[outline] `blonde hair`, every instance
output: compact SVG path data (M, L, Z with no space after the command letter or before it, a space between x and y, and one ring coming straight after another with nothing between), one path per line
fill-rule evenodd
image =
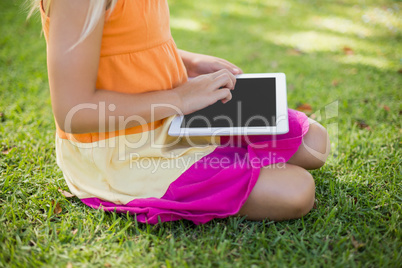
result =
M78 40L70 49L71 50L84 40L86 39L95 28L98 22L101 18L105 10L110 9L109 16L114 8L118 0L90 0L89 6L86 19L80 36ZM32 16L32 14L39 10L41 5L41 0L28 0L30 7L28 14L28 18ZM46 14L50 14L49 13L51 2L51 0L47 0L46 6L44 6L44 10Z

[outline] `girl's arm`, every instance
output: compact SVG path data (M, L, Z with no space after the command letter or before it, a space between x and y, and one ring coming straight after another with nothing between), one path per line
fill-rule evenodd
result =
M82 42L72 49L70 49L79 38L84 25L90 0L53 0L50 10L51 18L48 45L48 66L50 90L53 110L57 124L63 130L70 133L100 132L100 126L107 127L101 131L111 131L131 127L165 118L178 113L178 110L185 114L201 109L220 100L227 103L231 98L230 90L234 88L235 78L231 73L225 70L198 77L174 89L170 90L136 94L127 94L104 90L95 88L97 76L104 19L99 21L94 31ZM155 108L153 116L151 114L151 104L162 104L166 106ZM104 104L106 109L101 117L99 107ZM144 120L129 120L131 116L139 117ZM125 125L119 124L119 120L126 120ZM176 108L165 107L169 105Z
M229 71L234 75L243 73L241 69L235 65L223 59L211 56L200 54L190 52L182 50L179 50L179 53L187 70L188 76L191 77L195 77L204 74L215 72L220 70L225 69Z

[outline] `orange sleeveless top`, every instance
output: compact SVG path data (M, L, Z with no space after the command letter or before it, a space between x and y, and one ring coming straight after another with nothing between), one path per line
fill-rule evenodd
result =
M118 0L116 5L111 14L106 13L102 40L100 58L96 88L126 93L139 93L158 90L166 90L174 88L187 81L187 76L185 68L170 32L169 19L169 8L166 0L154 0L150 1L142 0ZM150 124L131 128L121 131L102 133L68 134L57 128L57 132L60 138L86 143L93 142L124 134L125 135L144 132L160 126L164 120L161 120ZM48 41L50 19L46 16L42 5L41 10L43 27L45 36Z

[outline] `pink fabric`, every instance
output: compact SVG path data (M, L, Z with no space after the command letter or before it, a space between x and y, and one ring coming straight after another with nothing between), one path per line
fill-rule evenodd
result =
M289 132L283 135L269 136L225 137L221 137L222 146L218 147L211 153L194 164L169 186L167 191L162 198L155 198L135 199L125 205L118 205L95 198L82 199L83 203L94 208L125 213L135 214L138 221L144 223L155 224L159 222L172 221L183 219L191 220L196 224L205 223L215 218L222 218L237 214L240 209L247 199L257 180L262 166L288 161L297 150L301 143L303 136L307 133L309 126L307 118L303 113L289 109Z

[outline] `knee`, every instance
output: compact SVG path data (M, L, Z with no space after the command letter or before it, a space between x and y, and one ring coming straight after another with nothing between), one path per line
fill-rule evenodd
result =
M307 214L312 208L314 204L315 196L315 185L314 180L311 174L306 171L298 179L297 187L295 187L292 192L289 196L289 206L290 214L293 215L292 218L299 218Z
M302 168L296 165L286 164L284 169L273 169L269 167L262 169L258 180L246 202L239 212L239 215L246 215L249 220L259 220L267 218L271 220L278 221L300 218L308 213L313 206L315 197L315 184L313 178L309 172Z
M309 128L309 134L311 135L306 135L306 139L303 140L303 144L306 149L313 157L310 158L308 169L316 169L322 167L325 163L327 159L330 152L330 144L329 135L326 129L322 125L315 121L311 120L312 121Z

